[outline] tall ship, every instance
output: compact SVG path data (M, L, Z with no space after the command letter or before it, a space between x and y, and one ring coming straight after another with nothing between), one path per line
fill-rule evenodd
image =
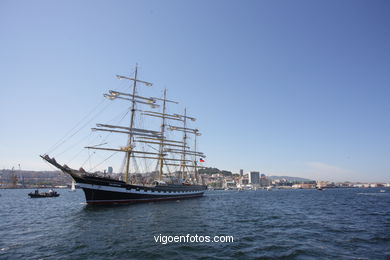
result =
M114 90L110 90L104 96L107 100L122 102L126 109L127 125L116 125L105 123L99 123L91 129L93 132L106 133L123 136L124 146L113 147L107 142L83 147L85 149L107 153L120 153L124 155L119 174L113 174L112 169L108 173L86 171L81 167L77 170L59 162L47 153L40 156L47 162L72 177L78 187L82 189L88 204L113 204L146 202L185 199L201 197L207 188L197 171L202 167L199 162L204 162L205 154L197 150L197 137L201 135L198 129L191 127L190 123L197 120L193 117L188 115L186 109L181 113L168 113L168 106L175 106L178 102L168 99L166 88L160 97L147 97L140 94L142 88L152 87L153 83L138 79L138 66L136 66L134 76L123 76L117 75L117 79L129 81L129 93ZM145 118L158 121L154 129L146 128L142 123ZM144 162L154 165L154 171L141 172L139 165Z

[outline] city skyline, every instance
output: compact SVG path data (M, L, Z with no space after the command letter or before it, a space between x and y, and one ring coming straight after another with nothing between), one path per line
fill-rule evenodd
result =
M167 87L169 97L183 101L178 109L186 108L198 118L197 125L201 130L200 149L207 154L204 165L238 173L240 169L280 176L291 176L330 181L390 182L390 166L388 160L390 153L390 120L388 114L390 110L390 19L387 15L390 5L387 1L344 1L310 2L248 1L244 4L234 1L195 2L117 1L115 5L102 1L70 1L64 2L38 1L1 1L0 6L0 56L1 78L0 117L2 121L0 144L0 168L20 167L26 170L52 170L39 157L61 138L97 104L107 90L124 86L113 77L118 74L130 75L138 62L142 79L151 81L160 92Z

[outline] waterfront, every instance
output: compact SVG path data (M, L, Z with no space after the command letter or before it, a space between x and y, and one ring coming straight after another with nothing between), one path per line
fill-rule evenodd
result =
M1 216L0 259L159 259L163 258L176 259L237 259L272 258L342 258L385 259L390 257L390 189L386 188L386 192L374 189L295 190L251 191L209 191L203 198L197 199L123 206L86 206L82 191L70 192L66 190L58 190L61 196L57 198L41 199L30 199L26 196L30 189L0 190ZM160 235L227 235L235 237L233 243L169 243L165 245L155 242L154 237Z

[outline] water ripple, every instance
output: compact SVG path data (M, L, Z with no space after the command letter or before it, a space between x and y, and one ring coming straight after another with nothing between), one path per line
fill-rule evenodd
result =
M28 190L1 190L0 259L178 259L194 258L201 259L390 259L390 192L380 193L378 189L340 189L322 191L310 190L287 190L235 192L227 191L217 191L209 192L201 199L122 206L100 207L85 205L82 191L72 192L60 191L61 197L53 199L27 199ZM227 235L235 237L233 243L156 243L153 236L164 235L194 235L213 236Z

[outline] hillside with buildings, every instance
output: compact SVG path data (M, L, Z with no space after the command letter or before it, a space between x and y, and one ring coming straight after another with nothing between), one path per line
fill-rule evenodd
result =
M26 171L10 169L4 169L0 171L0 188L27 188L44 187L65 186L69 185L72 181L71 177L65 174L60 171Z
M349 188L358 187L362 188L383 187L390 187L390 183L371 183L349 182L338 182L338 183L326 181L316 181L309 179L299 177L283 176L268 176L265 174L258 171L253 171L246 173L242 170L238 173L234 173L224 170L220 170L216 168L206 168L199 171L201 174L202 181L212 189L230 189L245 190L268 189L272 188L289 189L304 189L327 188Z
M211 188L218 189L254 189L265 188L273 186L288 187L298 184L312 185L314 188L316 183L313 180L296 177L284 176L267 176L263 174L258 171L252 171L248 173L244 173L244 171L240 169L240 173L233 173L229 171L222 170L222 171L216 168L208 168L200 170L200 171L203 182Z
M211 167L199 170L200 179L204 185L208 185L209 189L227 189L252 190L266 188L301 188L312 189L320 187L323 188L349 187L388 187L390 185L385 183L370 183L348 182L338 183L321 181L317 182L313 180L298 177L282 176L268 176L258 171L253 171L246 173L242 170L238 173L233 173L227 170L221 170ZM0 171L0 188L26 188L49 187L60 187L69 186L72 181L70 176L59 171L26 171L11 169L4 169ZM132 181L140 183L146 183L154 178L155 174L151 173L146 175L136 174L131 177ZM120 174L112 173L112 169L110 166L106 172L97 172L96 174L104 175L108 174L115 179L120 179Z

